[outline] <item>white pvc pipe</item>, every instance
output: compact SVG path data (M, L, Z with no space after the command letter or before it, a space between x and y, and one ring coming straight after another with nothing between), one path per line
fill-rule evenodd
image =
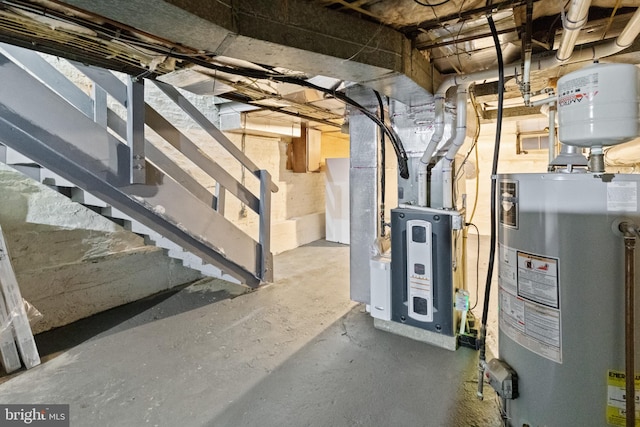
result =
M453 143L456 138L457 131L456 127L457 119L457 108L456 108L450 118L449 123L451 129L451 133L449 137L443 145L440 148L436 154L441 154L446 152Z
M466 117L468 88L469 84L460 84L457 89L456 107L457 113L456 119L455 136L443 159L443 167L442 171L443 175L442 183L443 187L443 209L453 209L453 188L452 165L457 153L464 142L466 135Z
M549 158L549 168L556 156L555 147L555 108L553 105L549 110L549 134L548 138Z
M444 134L444 95L435 95L435 107L434 132L428 145L423 155L420 160L418 167L418 205L425 208L427 204L427 173L430 160Z
M556 67L565 63L573 63L598 59L612 55L625 49L631 45L640 32L640 8L638 8L617 39L598 44L590 47L581 49L577 52L573 52L570 58L560 61L557 57L557 52L551 56L548 54L540 55L536 58L532 59L531 70L534 71L546 70ZM450 75L446 77L438 88L436 94L444 94L451 86L455 86L464 83L470 83L489 80L495 80L498 76L498 69L495 68L463 75ZM505 77L511 77L517 74L520 67L519 63L513 63L505 66L504 69Z
M630 46L634 41L640 31L640 8L638 8L634 14L630 19L625 27L616 40L616 44L623 49Z
M445 159L452 162L463 143L466 136L466 120L467 100L469 84L460 84L457 89L456 107L457 113L455 133L455 137L445 156Z
M631 45L640 32L640 8L638 8L621 33L618 38L593 46L588 49L581 49L578 53L574 52L572 47L570 57L560 60L556 51L552 56L542 55L532 60L530 65L531 71L546 70L556 67L565 63L572 63L598 59L612 55L623 50ZM475 82L490 80L495 80L498 76L499 72L498 68L491 69L468 74L446 76L438 88L435 95L436 103L436 126L444 123L444 111L443 107L438 115L438 102L444 103L446 92L450 87L464 84L468 85ZM426 206L426 179L427 167L440 140L436 140L435 132L420 161L419 180L419 206ZM520 67L520 63L514 63L504 66L504 77L511 77L517 74ZM589 2L579 2L576 6L576 15L584 9ZM575 45L575 40L564 42L564 36L561 45L566 44L564 50L568 51L570 44ZM442 133L439 134L441 140Z
M551 104L556 102L557 100L557 96L556 95L552 96L551 96L544 99L534 101L529 104L534 107L539 106L546 104Z
M531 53L529 50L525 55L523 74L523 82L524 92L523 94L524 104L529 107L531 95L530 83L531 69Z
M564 31L560 45L556 53L556 58L561 62L568 60L572 55L580 31L587 21L588 17L588 11L591 4L591 0L573 0L565 17L563 24Z

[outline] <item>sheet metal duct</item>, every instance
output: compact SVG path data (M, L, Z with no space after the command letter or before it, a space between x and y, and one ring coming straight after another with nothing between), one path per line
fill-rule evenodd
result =
M328 76L360 83L410 105L424 103L432 89L436 71L404 35L388 27L365 21L300 0L235 0L229 3L204 0L160 0L151 2L144 0L66 0L64 4L126 25L160 38L214 54L282 67L311 74Z

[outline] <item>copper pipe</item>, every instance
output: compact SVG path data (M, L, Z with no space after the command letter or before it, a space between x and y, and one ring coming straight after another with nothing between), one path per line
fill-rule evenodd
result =
M626 387L625 394L626 427L635 427L635 360L634 337L634 310L635 254L636 236L638 233L638 229L635 225L628 223L622 223L619 227L624 234L625 252L625 383Z

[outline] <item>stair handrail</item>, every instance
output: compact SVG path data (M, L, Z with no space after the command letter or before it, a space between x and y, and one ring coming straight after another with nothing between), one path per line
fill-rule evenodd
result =
M218 129L194 106L174 88L164 83L153 81L156 86L200 126L259 180L260 186L259 198L214 161L195 144L160 114L149 105L145 103L145 123L161 137L172 145L217 182L216 194L212 194L193 179L185 172L176 174L176 164L156 149L149 153L157 161L165 165L165 172L202 201L210 200L209 206L220 212L224 212L224 190L229 191L248 207L259 215L258 255L256 269L257 276L263 281L271 281L273 277L272 255L270 251L271 193L279 191L268 171L261 169ZM51 70L65 76L52 66L44 66L45 61L40 57L30 65L42 66L40 70L28 70L35 76L89 118L95 119L96 103L72 82L60 80ZM87 66L69 61L85 75L122 105L127 107L127 85L107 70ZM107 107L107 124L122 140L126 141L124 120ZM28 54L38 55L26 50L7 45L7 49L13 51L9 54L15 62L26 68L30 64ZM166 137L170 133L180 134L180 147ZM51 88L51 84L56 84L58 91ZM0 50L5 50L5 46L0 44Z

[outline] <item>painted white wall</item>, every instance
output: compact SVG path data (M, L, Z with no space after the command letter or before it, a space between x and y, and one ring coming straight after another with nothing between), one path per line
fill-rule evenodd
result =
M478 142L479 156L479 161L476 167L478 171L478 189L477 193L478 201L476 212L472 221L479 229L482 235L490 235L490 206L491 173L495 140L495 133L496 127L494 123L481 124L481 130ZM548 155L546 151L529 152L528 154L516 154L516 136L517 130L515 121L503 121L498 169L498 173L543 173L547 171ZM474 200L476 196L476 179L467 179L466 185L468 213L467 220L469 221ZM468 137L459 153L466 154L472 139ZM475 162L475 157L473 152L468 160Z
M287 155L287 145L292 141L285 137L269 137L246 134L226 133L227 137L241 149L244 143L245 154L260 168L268 171L279 188L278 192L271 195L271 249L274 255L325 237L325 192L324 183L325 169L324 165L326 157L348 157L348 142L343 138L323 135L321 147L321 167L319 172L295 173L286 169ZM247 171L242 179L242 166L214 140L153 86L149 84L146 89L147 102L159 111L183 132L206 153L226 168L228 172L255 194L259 195L259 180ZM258 215L248 209L244 209L240 201L231 194L227 193L225 209L225 217L258 241L259 229ZM172 147L149 133L149 139L162 148L188 172L213 193L215 181L185 158ZM180 91L214 122L215 116L212 98Z

